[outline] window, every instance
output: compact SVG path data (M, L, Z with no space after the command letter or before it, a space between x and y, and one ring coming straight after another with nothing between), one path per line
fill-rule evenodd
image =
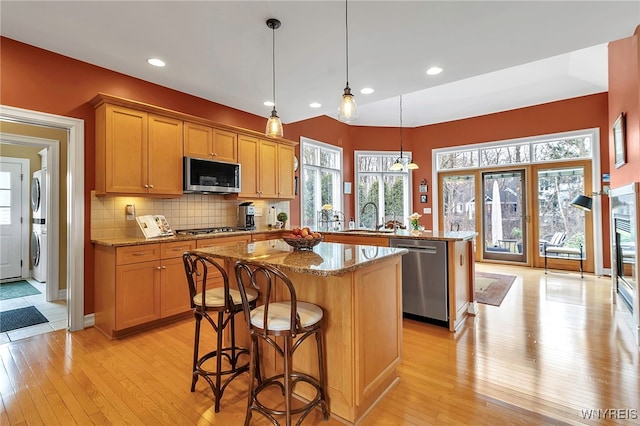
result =
M495 143L481 144L477 148L436 150L437 166L438 171L466 168L489 167L494 166L546 162L571 159L588 159L592 157L592 134L567 134L556 138L541 140L532 140L522 143Z
M355 210L357 227L372 228L377 224L383 224L394 219L407 226L411 207L410 174L407 170L397 171L389 171L390 167L399 154L394 152L375 152L355 151L356 177L357 193ZM375 217L375 208L367 206L363 213L362 209L364 206L372 202L378 207L378 218ZM408 159L412 157L411 152L404 152Z
M326 205L331 205L334 211L342 211L342 148L301 137L301 177L302 181L301 200L301 225L317 228L318 212Z
M0 172L0 225L11 225L11 184L10 180L11 174L8 172Z

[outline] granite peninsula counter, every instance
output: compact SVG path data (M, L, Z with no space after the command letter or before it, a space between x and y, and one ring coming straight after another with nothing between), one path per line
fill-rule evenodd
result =
M314 303L322 307L325 315L325 339L327 375L327 389L330 413L349 424L357 424L398 379L397 370L401 360L402 344L402 255L408 251L403 249L352 244L321 243L309 251L295 251L282 240L274 240L252 243L238 243L195 250L196 252L223 258L228 271L233 273L233 264L239 260L268 263L284 271L292 280L299 300ZM293 368L314 375L318 375L314 344L305 342L298 349ZM272 374L276 369L276 356L263 349L261 367ZM238 320L235 330L240 331L244 324ZM300 395L307 398L304 387L300 387Z

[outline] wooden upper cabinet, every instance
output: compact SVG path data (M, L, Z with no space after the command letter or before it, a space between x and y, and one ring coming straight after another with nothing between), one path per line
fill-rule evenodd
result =
M184 122L184 156L229 162L238 162L238 137L237 133L222 130L211 127L189 122Z
M148 194L182 196L182 154L183 150L182 133L182 121L120 106L103 103L96 110L96 195L117 194Z
M148 152L149 160L148 189L150 194L169 195L176 195L181 196L183 192L183 165L182 161L183 145L183 122L175 119L149 114L149 139Z
M108 104L103 104L96 110L96 194L101 195L111 193L146 194L147 190L144 186L147 182L148 160L147 150L148 142L148 113Z
M260 140L259 157L259 164L258 173L259 177L260 197L263 198L274 199L278 198L278 145L276 142L265 140Z
M279 144L278 147L278 198L283 199L291 199L295 198L294 161L295 151L293 146Z
M238 161L241 165L241 191L238 196L242 198L289 199L294 199L294 146L243 135L239 135L238 142Z
M256 198L260 196L259 191L258 172L259 154L259 139L250 136L240 135L238 139L238 161L241 166L241 192L237 195L240 197L249 197Z

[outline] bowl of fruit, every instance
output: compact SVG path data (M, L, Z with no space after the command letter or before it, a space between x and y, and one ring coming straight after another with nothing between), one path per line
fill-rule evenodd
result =
M294 248L294 250L312 250L313 247L320 243L323 239L322 235L320 233L312 231L307 227L302 228L296 228L292 229L291 233L283 236L283 240L288 244Z

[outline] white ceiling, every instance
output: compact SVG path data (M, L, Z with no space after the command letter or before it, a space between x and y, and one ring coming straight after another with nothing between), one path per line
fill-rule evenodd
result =
M400 118L399 95L403 95L403 126L410 127L458 119L589 94L607 91L607 42L631 36L640 21L640 1L369 1L349 0L349 82L358 102L360 116L355 125L398 126ZM269 17L283 21L276 33L277 112L285 124L325 114L334 118L346 79L345 48L345 1L10 1L0 1L0 35L267 118L271 108L262 104L272 97L272 33L265 23ZM168 63L165 68L154 68L145 63L148 57L160 57ZM433 77L424 73L432 65L442 66L445 72ZM360 89L367 86L376 89L372 95L360 95ZM308 107L311 101L323 104L318 110Z

